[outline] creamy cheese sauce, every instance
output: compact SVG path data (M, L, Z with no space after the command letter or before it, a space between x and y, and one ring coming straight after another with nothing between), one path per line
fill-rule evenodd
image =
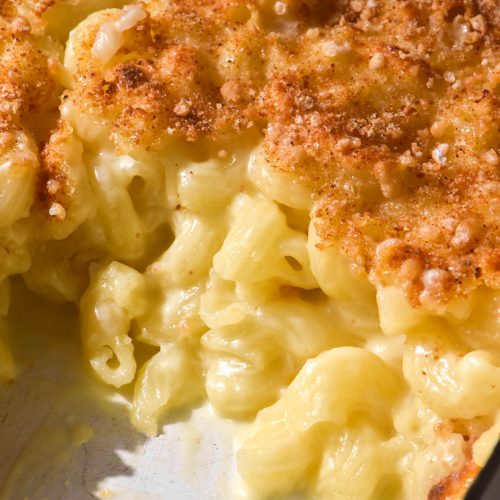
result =
M224 497L228 492L230 480L234 474L232 439L246 425L223 422L206 406L178 412L169 416L164 434L156 438L145 438L130 425L128 416L127 387L120 393L93 380L82 358L76 313L71 306L60 306L38 299L20 283L15 283L11 311L8 319L10 334L8 341L16 361L17 380L0 386L0 500L12 500L22 498L86 498L92 496L105 499L161 499L167 491L186 499ZM197 492L205 492L206 496L199 497Z

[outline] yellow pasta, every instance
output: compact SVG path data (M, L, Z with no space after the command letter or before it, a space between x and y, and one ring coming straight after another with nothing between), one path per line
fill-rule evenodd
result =
M500 403L500 358L489 352L479 350L462 353L460 347L449 343L436 326L431 323L427 328L433 333L422 338L410 338L403 359L403 372L411 387L422 399L426 404L440 415L445 417L466 419L493 414Z
M146 165L128 156L117 158L102 152L96 159L92 167L91 184L96 197L98 217L103 226L106 236L106 243L108 251L119 258L127 260L139 259L147 252L148 235L154 228L155 220L148 220L147 215L138 213L141 207L135 205L133 195L130 190L134 179L140 179L148 193L148 202L152 205L156 202L155 190L160 198L162 194L163 177L161 171L154 165ZM117 165L113 168L115 161Z
M8 227L14 222L29 215L29 210L34 200L36 176L39 166L35 143L22 131L12 134L7 143L2 146L0 161L0 228Z
M287 206L299 209L310 210L312 203L310 191L292 174L278 172L272 168L266 160L265 153L259 148L251 154L248 164L248 173L249 177L259 190L272 199Z
M212 161L193 164L189 164L184 168L179 171L178 192L178 199L181 206L193 211L206 215L225 208L244 183L245 165L236 163L232 165L228 165L226 161ZM213 189L215 185L218 189Z
M29 226L21 221L4 230L0 230L0 276L3 278L23 272L29 269L31 262L31 257L28 245L30 230Z
M358 348L342 347L332 349L307 362L281 399L273 406L262 411L255 424L255 430L239 451L239 472L258 493L268 495L276 491L290 491L299 486L305 487L311 477L310 470L320 461L324 448L326 452L324 465L320 470L317 488L319 498L326 498L337 495L342 491L346 498L369 498L378 481L377 468L380 475L390 474L389 466L385 471L367 456L381 451L384 432L390 429L390 408L397 398L398 384L390 369L376 356ZM283 463L278 467L273 467L269 462L273 456L282 458ZM368 423L381 428L381 436L377 443L376 432ZM357 445L357 439L373 440L374 444ZM329 453L338 455L338 463L332 464L328 457ZM346 426L357 424L361 429L346 430ZM363 480L351 482L350 478L360 476ZM360 411L366 415L364 419L359 419ZM331 435L330 443L324 437ZM366 373L372 374L369 381Z
M395 0L342 2L282 1L81 0L44 2L6 0L0 7L0 29L7 34L0 44L0 380L15 377L15 363L8 342L9 276L20 274L30 290L52 301L77 304L84 355L99 378L116 387L134 384L130 419L140 431L155 436L171 410L205 399L222 416L253 421L237 452L237 468L250 495L262 500L299 492L311 499L426 499L430 493L443 496L458 476L464 489L486 461L499 435L500 383L500 298L497 273L498 131L495 113L498 73L489 2L421 2L412 6ZM141 352L155 352L144 361Z
M398 446L370 427L353 428L348 427L341 431L334 432L329 438L318 474L317 486L314 493L315 497L320 499L343 498L353 500L373 498L395 498L402 494L401 478L395 465L400 457Z
M172 244L159 260L151 266L151 270L156 276L158 280L171 286L183 285L196 282L205 276L208 272L214 255L220 247L224 238L223 227L218 218L203 217L188 211L179 210L173 216L173 226L175 238Z
M137 379L131 417L133 423L140 430L151 435L156 435L158 431L158 420L160 416L160 412L197 401L204 395L202 379L196 357L192 352L193 348L186 342L179 343L163 345L159 353L155 354L142 368Z
M108 383L119 387L133 380L136 368L136 362L134 357L132 340L129 336L131 321L142 314L146 307L146 289L143 277L136 271L119 263L112 263L94 277L93 281L81 300L82 330L82 337L85 350L92 366L97 373Z
M266 198L261 196L251 198L245 195L240 195L234 200L231 210L231 229L224 242L221 249L214 257L214 268L221 277L228 280L248 282L276 279L287 285L298 286L306 289L315 287L315 281L309 269L309 259L306 247L307 240L304 235L287 227L285 216L276 205ZM253 224L254 220L260 220L259 225Z

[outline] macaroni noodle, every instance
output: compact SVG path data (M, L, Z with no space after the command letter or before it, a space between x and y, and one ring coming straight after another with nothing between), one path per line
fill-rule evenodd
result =
M250 495L263 499L299 492L316 499L444 499L452 477L462 477L464 492L498 440L500 425L500 322L498 265L498 30L488 2L325 1L209 0L106 0L38 2L6 0L0 7L1 28L10 35L1 41L0 110L0 379L12 378L16 372L5 326L9 303L9 276L20 274L29 288L50 300L78 304L82 344L86 359L99 378L117 388L134 383L130 419L139 430L153 436L162 430L163 417L171 410L206 399L221 416L253 420L251 430L237 449L237 467ZM145 343L154 353L145 361L136 355Z

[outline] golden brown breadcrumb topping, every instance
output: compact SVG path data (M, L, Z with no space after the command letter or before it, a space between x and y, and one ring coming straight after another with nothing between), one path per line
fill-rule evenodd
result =
M263 131L266 157L273 168L294 172L314 189L318 227L325 246L340 240L342 250L377 283L398 284L413 304L435 305L469 293L480 284L499 287L498 177L499 113L498 5L493 1L422 0L284 1L178 1L141 3L150 15L129 32L119 54L107 65L84 59L79 67L69 97L86 112L106 116L112 126L111 135L118 151L154 146L171 134L194 142L203 136L218 140L255 126ZM96 26L87 33L89 45L95 39Z
M9 122L18 124L36 114L44 112L57 104L58 89L53 77L51 65L58 59L58 54L31 33L33 27L25 17L16 15L15 11L9 8L9 2L0 3L0 121L3 127L9 127ZM13 16L8 16L6 12L11 12Z
M253 128L262 133L268 163L276 170L293 172L312 189L315 202L314 215L324 247L340 242L341 250L376 283L397 285L414 305L437 307L455 297L468 295L481 284L496 288L500 287L499 204L499 55L500 5L494 0L235 0L145 0L138 3L147 15L123 33L123 43L109 61L96 58L94 45L103 24L120 18L123 10L108 10L87 20L77 35L84 52L77 57L75 73L62 99L83 114L105 120L113 146L121 153L161 147L173 140L221 142ZM2 101L18 109L20 115L39 107L52 91L47 64L31 46L24 21L4 21L4 40L15 35L15 42L5 42L17 62L14 77L1 73ZM56 2L31 2L34 15L43 16ZM45 151L43 158L56 158L58 154ZM54 161L44 171L54 171ZM41 195L50 198L44 186Z
M37 20L31 9L32 5L21 2L6 1L0 2L0 148L1 168L11 172L12 177L21 176L24 169L30 169L35 176L38 167L37 144L41 144L47 137L53 122L51 113L56 111L59 102L60 88L55 79L56 68L60 65L58 49L34 33ZM22 14L33 13L31 20ZM5 227L5 221L0 221L0 227ZM31 190L32 186L26 186L26 192Z

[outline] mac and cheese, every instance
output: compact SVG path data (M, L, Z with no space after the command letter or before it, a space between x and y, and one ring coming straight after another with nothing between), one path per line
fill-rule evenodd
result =
M263 498L299 491L317 499L447 498L451 474L461 478L462 494L498 440L500 403L499 178L499 56L498 10L490 0L366 1L170 0L8 1L1 4L0 141L0 378L14 377L15 366L3 328L8 309L9 277L20 273L29 288L54 301L71 301L79 306L83 350L93 370L104 382L119 387L134 383L131 419L138 430L155 435L163 413L205 399L224 417L254 419L252 430L238 451L238 470L252 495ZM140 366L135 354L141 343L156 351Z

